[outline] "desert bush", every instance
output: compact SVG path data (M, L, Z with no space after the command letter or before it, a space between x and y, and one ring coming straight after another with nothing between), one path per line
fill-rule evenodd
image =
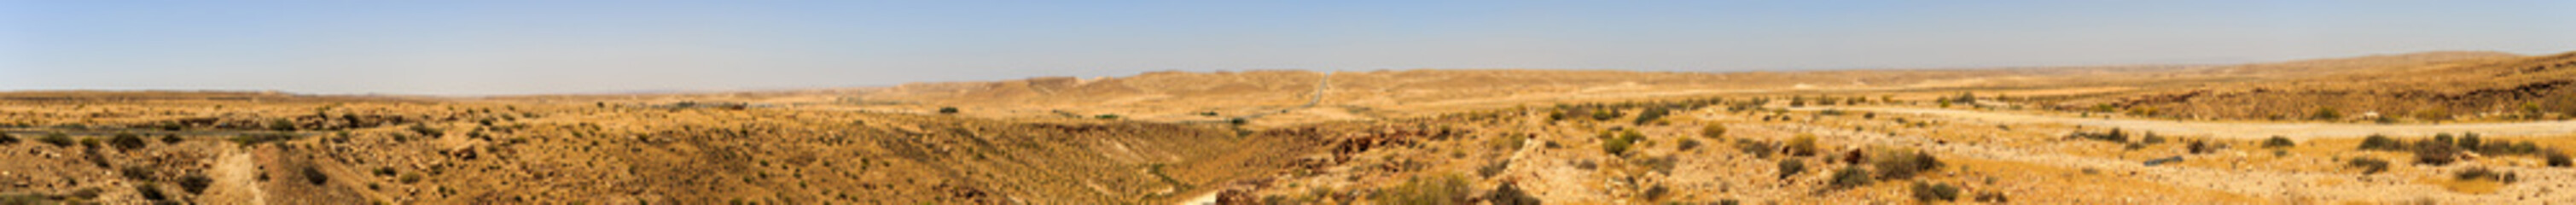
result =
M21 140L14 136L10 135L6 133L0 133L0 145L13 145L19 142Z
M65 147L70 146L74 143L74 139L71 138L66 134L58 132L49 133L42 137L38 138L38 141L53 145L59 147Z
M2552 167L2567 167L2571 165L2571 161L2569 156L2563 153L2552 151L2547 153L2545 157L2546 165Z
M1786 179L1802 172L1806 169L1805 165L1801 160L1794 158L1782 160L1777 164L1778 174L1777 178Z
M295 122L288 119L281 118L277 119L272 119L270 123L267 123L268 129L275 131L295 131L297 128Z
M1119 115L1111 114L1102 114L1093 116L1097 119L1112 120L1119 119L1120 117Z
M1381 203L1388 204L1467 204L1470 193L1470 183L1462 177L1454 175L1439 175L1435 176L1416 177L1396 186L1382 190L1373 199Z
M1689 139L1685 138L1675 140L1678 141L1675 146L1676 151L1689 151L1696 148L1701 145L1700 141L1696 139Z
M1736 139L1734 142L1738 149L1748 154L1753 155L1758 158L1767 158L1774 154L1779 147L1775 143L1745 139Z
M2483 141L2479 136L2471 134L2473 135L2466 135L2457 140L2456 144L2461 148L2472 150L2486 150L2481 146L2484 146Z
M423 137L434 138L438 137L443 136L443 131L435 128L432 128L424 124L414 124L406 128L410 131L416 134L422 135Z
M2514 174L2506 172L2498 171L2483 167L2471 167L2455 174L2455 179L2460 180L2489 180L2508 183L2516 181Z
M109 144L121 150L129 150L142 148L148 146L148 142L137 135L132 133L117 133L109 140Z
M2319 107L2318 110L2311 112L2310 118L2314 120L2338 120L2342 118L2338 110L2330 106Z
M201 194L211 183L211 179L201 174L188 174L190 175L183 176L176 181L181 187L183 190L193 194Z
M2003 194L1999 192L1986 192L1975 195L1974 201L1978 202L1999 204L2004 203L2009 203L2009 199Z
M1529 195L1518 188L1512 183L1503 183L1495 189L1491 191L1484 197L1487 202L1494 205L1533 205L1544 204L1541 200Z
M945 114L954 114L959 112L959 109L954 107L942 107L937 110L938 113Z
M1487 145L1494 149L1499 150L1511 150L1519 148L1525 144L1529 137L1524 135L1512 134L1507 134L1499 136L1495 139L1489 141Z
M172 144L184 142L184 139L180 138L175 134L166 134L159 138L162 143L167 144Z
M2369 150L2402 150L2405 148L2404 143L2381 134L2372 134L2365 138L2358 149ZM2445 136L2449 134L2441 134Z
M1639 113L1637 117L1631 123L1641 125L1649 123L1659 119L1669 114L1670 110L1662 106L1650 106Z
M320 185L329 182L330 177L316 168L308 166L302 169L301 174L306 180L308 182L315 185Z
M1862 169L1857 166L1847 166L1833 173L1830 183L1831 187L1838 188L1848 188L1866 185L1873 182L1872 175L1869 170Z
M1509 167L1510 161L1505 160L1503 161L1498 161L1481 166L1476 169L1480 177L1492 177L1499 174L1503 171L1506 171Z
M1722 124L1712 123L1704 126L1702 130L1701 136L1712 139L1723 139L1723 138L1727 131L1727 128Z
M2158 144L2166 142L2167 140L2166 138L2152 132L2148 132L2143 135L2140 141L2141 143L2146 144Z
M1952 201L1956 199L1959 191L1957 187L1944 183L1928 183L1918 181L1911 186L1912 196L1918 201L1926 202L1935 201Z
M1633 135L1619 135L1618 137L1614 137L1606 140L1601 144L1602 149L1605 153L1613 155L1622 155L1630 149L1638 138L1628 136L1635 136Z
M146 200L156 201L165 200L167 199L167 195L157 188L156 184L151 182L142 182L144 183L136 184L133 188L137 191L138 196Z
M1870 158L1872 167L1879 175L1880 179L1888 180L1910 178L1920 173L1937 169L1944 165L1937 158L1929 154L1921 152L1908 152L1895 151L1882 154L1877 157Z
M2451 145L2442 143L2417 143L2417 148L2412 151L2417 159L2417 163L2433 165L2446 165L2455 161L2459 150Z
M2295 142L2282 136L2273 136L2266 139L2263 144L2263 147L2268 148L2284 148L2291 147L2295 146Z
M1817 142L1817 137L1812 134L1802 133L1792 138L1785 146L1790 155L1797 156L1814 156L1820 151Z
M89 137L85 138L78 138L78 144L86 148L96 148L101 147L103 143L100 139L93 137Z
M2347 160L2347 166L2361 169L2366 174L2373 174L2383 172L2387 170L2390 164L2388 161L2372 158L2356 157Z

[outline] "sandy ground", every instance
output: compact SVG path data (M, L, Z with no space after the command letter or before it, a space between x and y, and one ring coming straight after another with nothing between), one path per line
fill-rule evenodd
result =
M2428 136L2440 133L2464 133L2473 132L2493 136L2544 136L2576 133L2576 121L2558 121L2501 123L2406 124L2385 125L2381 124L2307 123L2224 122L2087 118L1945 109L1882 107L1806 107L1792 110L1807 111L1833 109L1887 113L1919 114L1951 117L2001 123L2053 123L2079 125L2090 127L2116 127L2129 130L2152 131L2159 133L2249 139L2282 136L2293 139L2362 137L2374 134L2383 134L2393 136Z

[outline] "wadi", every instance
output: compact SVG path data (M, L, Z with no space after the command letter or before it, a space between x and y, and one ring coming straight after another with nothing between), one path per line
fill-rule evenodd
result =
M17 91L0 93L0 173L0 204L1172 204L1875 204L1924 202L1978 204L2399 204L2414 203L2525 204L2576 200L2567 148L2576 143L2576 53L2531 56L2492 52L2424 52L2248 64L1737 72L1647 72L1600 70L1457 70L1152 72L1120 77L1048 77L986 82L922 82L891 86L727 92L481 96L326 95L247 91Z

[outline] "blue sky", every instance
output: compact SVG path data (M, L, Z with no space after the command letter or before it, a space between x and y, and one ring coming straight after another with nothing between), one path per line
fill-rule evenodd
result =
M1160 70L1205 71L1271 69L1342 70L1449 68L1615 69L1659 71L1723 71L2211 63L2235 63L2444 50L2490 50L2534 55L2576 50L2576 2L2564 1L1389 1L742 1L447 1L410 3L386 1L0 1L0 90L104 89L263 90L340 94L370 93L459 95L758 89L888 85L906 82L1016 79L1037 76L1121 76Z

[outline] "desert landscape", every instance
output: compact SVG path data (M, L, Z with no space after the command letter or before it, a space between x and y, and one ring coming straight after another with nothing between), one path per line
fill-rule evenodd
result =
M556 94L461 97L222 91L16 91L0 93L0 162L0 204L1415 204L1861 204L1922 203L2001 204L2535 204L2576 201L2567 149L2576 143L2576 53L2526 55L2492 52L2423 52L2247 64L1732 72L1658 72L1536 69L1454 70L1153 72L1119 77L1051 77L979 82L925 82L873 87L644 94Z

